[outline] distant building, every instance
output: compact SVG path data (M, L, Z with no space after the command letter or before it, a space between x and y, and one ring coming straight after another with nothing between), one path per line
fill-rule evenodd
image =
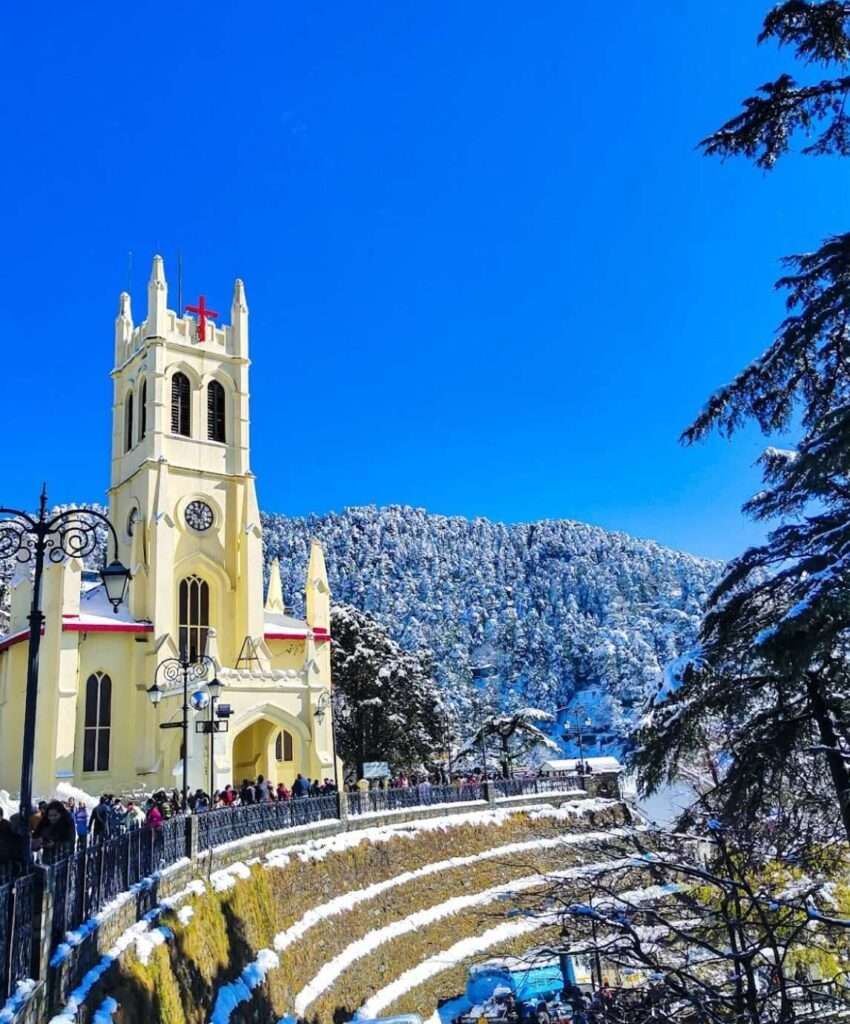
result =
M329 592L322 549L312 545L306 584L306 621L286 615L278 565L274 563L264 603L261 521L249 459L248 310L242 281L235 281L230 326L216 327L209 318L185 317L167 308L167 289L162 258L153 258L146 321L133 325L129 294L122 293L115 326L110 517L119 537L119 557L133 572L127 603L114 615L101 588L74 558L47 566L42 603L46 616L39 675L35 793L47 794L62 780L94 793L180 785L181 729L160 730L159 723L180 718L182 682L171 683L158 709L147 698L157 664L165 658L206 653L216 658L225 687L221 700L233 708L228 733L216 736L215 786L258 775L291 783L297 771L313 777L333 775L330 713L316 718L317 703L330 691ZM10 631L0 639L0 789L19 790L31 582L26 575L12 586ZM209 787L208 739L190 727L187 756L191 787ZM69 431L69 458L90 459L94 452Z

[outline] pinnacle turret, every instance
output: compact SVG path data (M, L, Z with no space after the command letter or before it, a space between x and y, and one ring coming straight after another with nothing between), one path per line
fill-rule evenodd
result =
M163 337L166 328L167 286L164 270L164 262L161 256L155 255L152 263L151 274L148 285L147 337Z

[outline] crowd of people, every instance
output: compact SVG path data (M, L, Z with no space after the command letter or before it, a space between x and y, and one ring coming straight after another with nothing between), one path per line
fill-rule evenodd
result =
M139 799L104 793L92 809L73 797L39 802L28 822L32 851L43 861L50 861L55 854L65 854L89 843L100 842L144 826L161 831L165 822L183 811L183 800L179 791L162 789ZM255 779L244 779L239 787L229 784L211 796L200 788L188 795L185 812L196 814L218 809L261 804L268 802L296 800L336 793L337 789L332 779L310 779L298 772L291 787L282 782L275 784L260 775ZM7 817L0 808L0 865L13 864L22 858L24 833L19 812Z
M146 825L158 831L164 822L182 812L200 814L215 810L332 795L338 791L333 779L311 779L298 772L290 787L283 781L275 783L259 774L255 779L243 779L240 785L229 784L211 795L201 788L188 795L185 809L180 791L162 789L149 795L122 797L104 793L91 811L83 802L71 797L65 800L40 801L28 822L32 849L43 860L49 860L48 852L71 849L92 842L99 842ZM416 791L416 798L427 804L431 786L476 786L492 777L481 771L457 774L440 769L430 774L399 773L381 778L350 780L344 788L355 800L355 807L362 803L361 796L370 794L369 808L382 791L390 794L387 799L396 802L403 796L398 791ZM0 865L16 861L22 856L22 828L19 813L6 818L0 808ZM405 793L403 802L410 802Z

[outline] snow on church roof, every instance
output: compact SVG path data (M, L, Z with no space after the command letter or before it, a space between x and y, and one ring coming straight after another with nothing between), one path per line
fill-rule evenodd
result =
M108 600L102 583L95 584L84 580L82 587L79 614L63 614L62 632L94 632L137 633L152 632L153 624L147 621L136 621L130 615L125 602L120 606L117 613L113 612L112 607ZM0 637L0 652L28 639L29 635L29 626L13 633Z
M306 621L284 614L266 611L264 619L264 636L265 640L284 639L305 639L310 636L317 640L324 640L330 638L326 630L320 628L312 629Z
M130 615L126 602L122 603L116 614L108 600L102 583L87 586L85 580L81 592L79 615L71 614L63 615L63 631L96 632L149 632L154 629L151 622L134 620Z

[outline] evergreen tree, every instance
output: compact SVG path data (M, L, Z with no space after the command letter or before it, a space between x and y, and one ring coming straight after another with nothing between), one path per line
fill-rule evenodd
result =
M845 833L850 837L850 776L847 769L850 716L850 685L847 661L850 625L850 232L827 239L816 252L784 259L788 272L777 284L787 292L788 314L765 353L713 396L682 439L692 444L714 429L727 437L751 420L766 434L787 430L799 419L801 436L793 451L768 447L761 459L765 488L744 506L758 520L780 520L764 542L732 561L710 599L697 650L674 666L641 731L637 762L648 790L656 787L703 747L709 721L721 722L728 736L717 787L726 807L755 817L802 774L811 757L825 757L834 800L838 802ZM801 131L809 138L803 154L850 156L850 125L845 110L850 78L844 75L800 85L786 72L744 102L744 110L701 143L706 153L723 156L744 155L769 170ZM811 3L789 0L768 13L759 39L790 46L801 63L843 66L850 56L850 5L832 0Z
M491 740L496 740L497 754L505 778L511 778L515 764L535 748L541 746L553 751L559 751L559 746L541 730L540 724L554 722L554 717L547 712L534 708L522 708L510 713L489 715L481 724L463 746L460 755L488 748Z
M418 770L429 763L444 740L446 715L432 677L430 658L415 652L404 652L373 617L350 606L334 606L331 617L332 647L332 676L335 694L335 722L338 750L349 774L361 778L364 762L387 761L394 770Z

